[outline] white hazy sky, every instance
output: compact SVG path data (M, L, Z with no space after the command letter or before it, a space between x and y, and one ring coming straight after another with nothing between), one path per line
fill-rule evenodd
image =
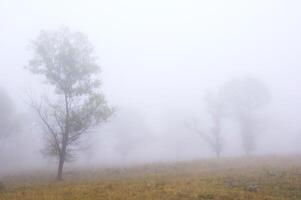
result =
M270 88L273 98L269 111L278 126L273 145L285 148L293 141L300 122L301 82L301 1L295 0L209 0L154 0L150 1L134 0L84 0L53 0L49 1L35 0L0 0L0 85L8 90L21 109L26 108L23 103L25 89L37 87L40 82L23 69L30 57L31 53L28 48L29 41L37 36L40 30L54 30L63 25L67 26L73 31L80 31L86 34L94 45L102 68L103 88L109 102L121 109L120 116L127 112L145 119L146 123L154 133L147 135L155 138L159 134L159 141L146 151L154 158L159 155L149 153L155 148L169 156L178 156L170 152L183 146L182 156L193 157L199 155L192 152L198 151L198 141L192 136L173 135L170 126L201 107L203 93L208 89L214 89L231 78L248 75L262 79ZM109 136L108 142L118 143L119 139ZM283 143L286 134L293 136ZM191 145L191 151L184 148Z

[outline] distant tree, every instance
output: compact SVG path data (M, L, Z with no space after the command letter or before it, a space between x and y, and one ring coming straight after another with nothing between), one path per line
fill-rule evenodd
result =
M15 107L12 101L12 100L4 89L0 88L0 134L0 140L1 140L12 134L16 132L20 129L20 122L19 117L16 112Z
M222 120L225 115L224 110L224 105L223 100L220 95L218 91L217 93L208 93L205 97L206 105L207 107L207 111L212 121L212 125L210 130L210 134L212 135L211 141L210 143L217 157L220 157L220 155L223 149L223 139L221 135L222 125Z
M228 82L224 85L222 89L223 93L223 99L227 105L227 109L230 114L238 121L242 138L242 143L244 150L247 155L251 154L256 148L257 138L258 133L262 130L262 124L255 113L268 104L270 100L270 95L268 89L264 83L258 79L248 77L240 79L232 80Z
M191 127L192 129L200 135L209 146L212 150L215 153L216 157L220 157L221 154L223 149L223 139L221 135L222 125L222 120L224 116L224 107L222 99L218 91L215 93L209 92L205 95L204 101L205 100L207 112L210 118L211 122L211 126L207 132L198 128L197 125L196 121L194 121Z
M113 109L107 105L103 94L99 90L101 84L96 74L101 71L99 66L96 62L92 45L88 40L86 36L78 32L72 32L67 28L63 27L57 31L42 31L36 39L32 43L33 57L29 62L27 67L32 73L42 75L45 79L47 83L54 87L54 91L38 103L31 98L31 105L38 115L44 128L47 137L45 151L47 155L54 156L58 159L58 164L57 179L62 181L63 173L63 168L65 161L70 161L74 158L74 154L81 141L82 136L91 132L92 128L105 122L113 114Z
M21 119L20 115L16 112L15 106L12 100L4 89L0 87L0 148L2 143L8 137L20 131L22 127ZM6 190L5 186L0 180L0 195L1 197L1 192L5 192Z

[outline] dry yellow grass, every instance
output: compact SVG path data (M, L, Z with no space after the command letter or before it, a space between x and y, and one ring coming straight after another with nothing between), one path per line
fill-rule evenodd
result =
M65 178L65 182L56 182L46 177L37 178L33 176L28 176L27 178L13 177L5 179L6 191L1 193L0 199L7 200L96 200L100 199L109 200L147 200L151 199L174 200L184 199L191 200L269 200L282 200L286 199L301 200L301 156L287 156L285 157L273 156L268 157L259 157L197 161L146 165L138 167L101 170L71 171L67 172Z

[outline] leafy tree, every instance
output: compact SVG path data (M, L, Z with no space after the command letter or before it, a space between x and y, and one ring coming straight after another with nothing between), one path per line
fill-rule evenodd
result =
M101 85L97 75L100 71L100 67L96 62L92 45L88 40L86 36L78 32L72 32L67 28L63 27L57 31L42 31L36 39L31 44L33 52L33 56L27 67L32 73L42 75L47 83L54 87L54 92L38 103L31 98L31 105L38 115L46 133L46 146L45 151L48 155L55 156L58 160L57 180L62 180L63 174L63 168L65 161L70 161L74 159L74 155L81 141L82 136L92 132L92 128L105 122L113 114L113 109L108 106L104 96L99 89Z
M248 155L254 151L256 147L258 133L262 130L262 123L258 120L257 111L258 111L269 103L270 99L270 95L268 89L264 83L258 79L254 78L247 77L245 78L232 80L226 83L222 88L224 101L227 105L227 109L230 114L238 121L242 138L242 143L245 153Z

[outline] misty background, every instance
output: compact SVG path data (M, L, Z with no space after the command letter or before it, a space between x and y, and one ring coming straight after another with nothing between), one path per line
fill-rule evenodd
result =
M208 120L204 103L204 96L207 91L215 90L231 79L249 76L257 78L264 82L270 90L271 98L269 105L261 110L267 127L259 136L256 154L296 153L301 151L301 106L301 58L301 16L300 12L301 2L296 0L282 1L216 1L158 1L140 1L136 0L120 1L115 0L105 1L86 1L56 0L49 2L29 0L28 1L0 0L0 87L7 91L15 104L17 110L24 118L25 124L23 130L1 141L0 152L1 163L0 175L20 170L44 168L55 161L43 157L40 152L43 145L43 137L26 102L26 91L30 90L39 96L47 90L38 77L32 75L24 69L31 55L29 44L32 39L36 38L41 30L55 30L61 26L67 26L73 31L80 31L87 35L95 49L101 69L102 89L109 103L118 109L113 117L85 142L83 147L84 151L78 155L80 159L71 165L80 165L87 163L92 166L104 166L134 164L148 162L188 160L215 156L196 132L187 129L186 122L196 118L201 127L206 127ZM225 150L222 156L238 156L243 155L239 136L236 129L231 124L222 131L225 142Z

